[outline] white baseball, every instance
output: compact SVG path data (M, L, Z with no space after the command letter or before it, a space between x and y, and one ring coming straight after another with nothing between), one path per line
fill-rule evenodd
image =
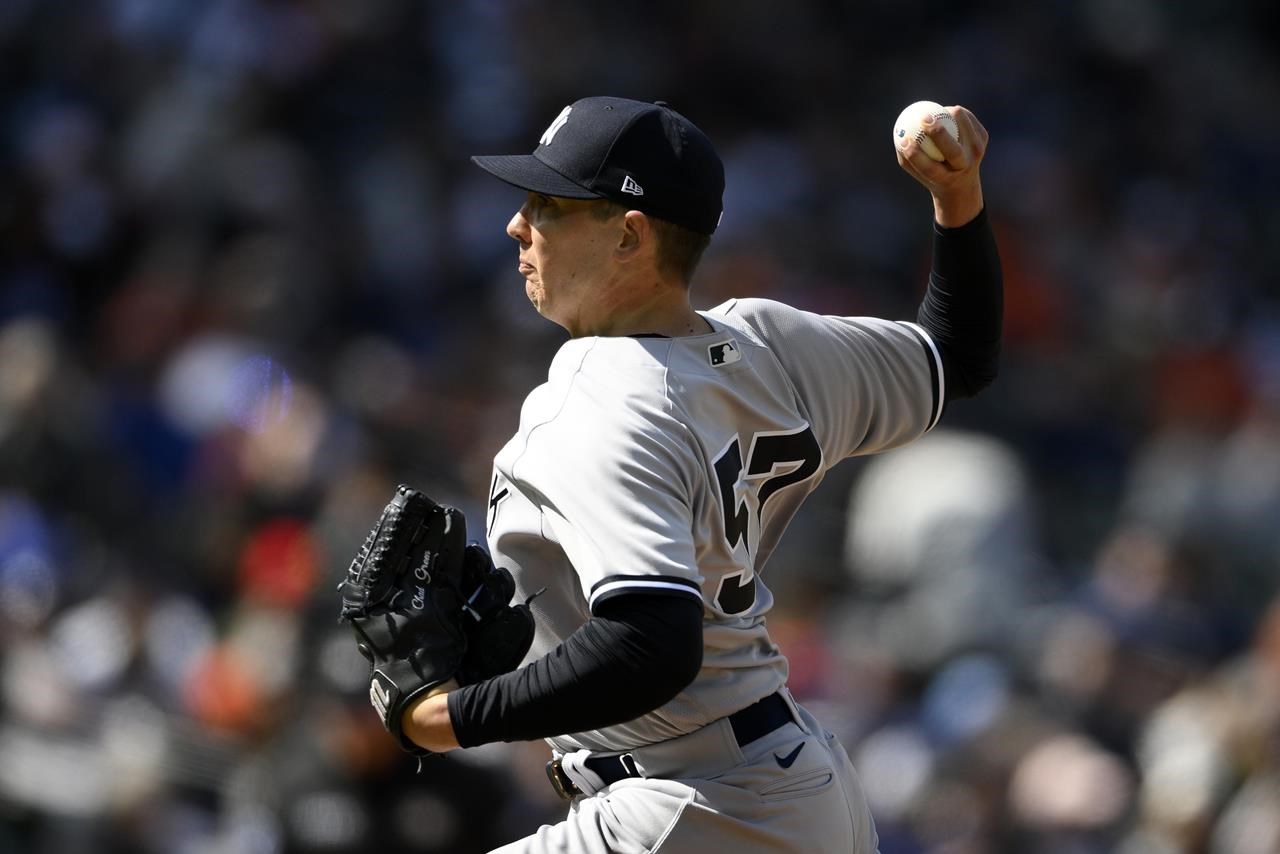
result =
M932 140L924 133L923 118L927 115L932 115L935 121L947 129L956 141L960 141L959 130L954 118L946 109L939 104L931 101L918 101L906 107L899 115L894 125L893 136L895 147L902 149L910 138L917 140L921 149L927 156L936 161L943 161L945 157Z

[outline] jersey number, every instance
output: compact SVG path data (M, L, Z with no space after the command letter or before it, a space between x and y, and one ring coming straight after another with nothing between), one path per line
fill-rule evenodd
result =
M754 495L755 514L759 523L766 501L781 489L807 479L817 471L821 462L821 449L810 427L806 426L799 430L787 433L758 433L753 436L744 465L739 439L733 439L713 464L717 477L725 526L725 538L732 549L743 541L749 556L758 542L753 545L750 533L751 510L749 496ZM719 609L729 614L745 612L755 602L756 582L754 572L745 571L722 576L714 601ZM740 499L739 492L746 494Z

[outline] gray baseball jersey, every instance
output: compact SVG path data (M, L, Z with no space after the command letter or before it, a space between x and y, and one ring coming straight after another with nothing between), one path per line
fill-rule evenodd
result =
M557 751L622 750L672 739L724 717L779 689L787 681L787 660L769 638L764 619L774 600L761 574L790 519L830 466L847 457L881 451L912 441L937 423L943 399L940 356L926 332L916 325L879 319L819 316L771 300L732 300L702 314L715 330L709 334L676 338L588 337L569 340L553 359L547 382L530 393L522 409L519 431L496 456L488 519L488 540L495 563L514 573L520 598L546 588L532 603L538 627L530 658L541 657L582 625L600 600L644 590L694 597L704 606L703 665L695 680L666 705L627 723L550 739Z

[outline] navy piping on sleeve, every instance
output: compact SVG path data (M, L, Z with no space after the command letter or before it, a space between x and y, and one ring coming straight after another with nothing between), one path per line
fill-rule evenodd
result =
M685 597L689 596L702 603L701 588L697 583L686 578L667 575L624 575L614 574L602 578L593 585L589 593L588 604L593 613L599 603L625 593L639 593Z
M917 336L924 350L930 371L933 398L931 410L931 416L926 431L931 430L938 422L942 415L946 399L945 394L945 377L941 356L932 338L924 328L915 323L904 321L898 321L904 326L911 330Z

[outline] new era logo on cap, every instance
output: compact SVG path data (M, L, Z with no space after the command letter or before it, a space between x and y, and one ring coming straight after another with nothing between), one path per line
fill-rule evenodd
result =
M689 120L662 102L651 103L615 97L582 98L562 110L540 136L538 147L529 155L473 156L472 161L500 179L519 188L556 197L576 199L608 199L703 234L713 234L720 220L724 185L724 166L707 136Z

